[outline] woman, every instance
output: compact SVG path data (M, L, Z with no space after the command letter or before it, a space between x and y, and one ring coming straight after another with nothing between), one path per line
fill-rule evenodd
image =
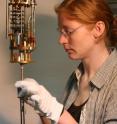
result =
M22 81L17 81L15 86L22 89L18 96L22 97L28 95L28 101L26 98L26 102L35 108L39 115L51 119L52 123L65 124L117 124L117 99L116 101L117 95L117 51L115 47L117 39L117 22L112 13L105 0L64 0L60 5L56 7L56 12L58 16L58 24L60 33L60 37L59 41L60 43L68 54L69 58L73 60L81 60L81 62L76 70L74 71L69 80L65 91L65 95L64 99L63 104L59 103L44 87L38 84L35 80L31 79L26 79ZM47 119L42 119L44 123L48 124L50 123Z

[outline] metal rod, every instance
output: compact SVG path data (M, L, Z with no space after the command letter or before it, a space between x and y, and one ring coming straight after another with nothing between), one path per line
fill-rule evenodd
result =
M20 114L21 124L25 124L25 116L24 103L24 99L22 98L20 98ZM25 79L24 78L24 68L23 64L20 64L21 72L21 80Z
M25 79L24 78L24 68L23 64L20 64L21 72L21 80Z

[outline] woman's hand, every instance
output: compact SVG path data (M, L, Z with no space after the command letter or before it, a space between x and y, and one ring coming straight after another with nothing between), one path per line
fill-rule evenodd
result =
M15 87L19 89L20 89L18 95L18 97L22 97L26 100L26 104L27 103L33 107L35 108L33 109L35 109L37 113L41 114L41 116L45 116L50 119L56 122L58 122L60 115L63 109L63 105L58 102L55 97L54 97L48 92L46 88L38 83L33 79L29 78L27 78L21 81L17 81L15 84Z

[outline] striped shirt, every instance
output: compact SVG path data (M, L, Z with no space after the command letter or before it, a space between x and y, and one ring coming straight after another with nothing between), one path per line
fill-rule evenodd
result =
M80 120L79 124L117 124L117 51L115 48L111 53L109 57L107 59L99 69L90 81L90 96L88 101L85 105L81 112ZM81 65L83 64L81 63L76 71L73 72L68 81L65 91L64 99L63 103L66 109L68 109L72 104L76 98L78 93L79 82L81 75L82 69L83 69Z

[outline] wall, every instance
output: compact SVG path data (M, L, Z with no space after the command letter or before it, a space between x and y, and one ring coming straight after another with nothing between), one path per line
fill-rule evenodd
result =
M63 49L58 43L58 37L56 29L57 29L57 23L56 16L54 12L54 7L58 1L59 2L61 1L59 0L48 0L47 4L46 1L42 0L37 0L36 19L36 29L37 47L35 51L33 53L33 63L26 65L25 65L24 69L25 77L30 77L34 78L39 82L45 86L51 93L59 99L61 98L63 90L64 87L68 77L74 69L76 66L75 62L70 61L67 56ZM6 37L6 2L5 0L1 0L0 7L0 67L0 119L0 124L20 124L19 103L19 101L17 97L17 92L14 86L15 81L20 79L20 66L17 64L11 64L9 61L9 53L10 55L9 46L9 41ZM25 107L26 109L26 123L31 124L41 123L38 117L34 111L33 109L26 105Z

